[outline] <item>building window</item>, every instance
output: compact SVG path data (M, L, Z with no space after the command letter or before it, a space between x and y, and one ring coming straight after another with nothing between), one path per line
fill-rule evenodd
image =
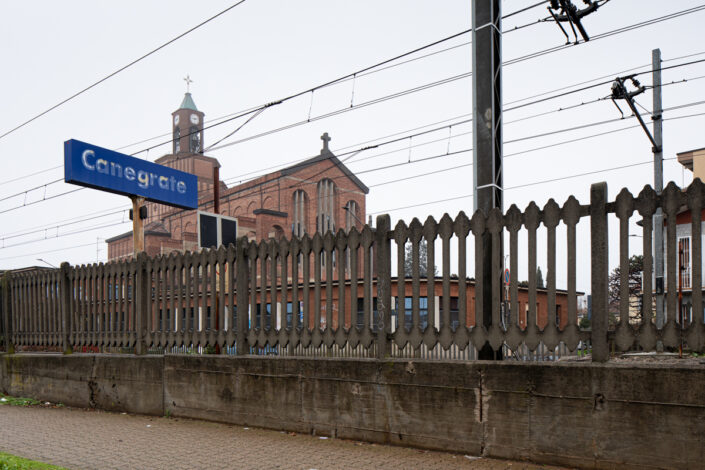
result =
M319 234L324 234L330 231L335 233L335 213L336 187L333 181L329 179L325 179L318 182L317 195L317 218L316 229ZM321 266L325 268L326 258L326 252L321 252ZM336 268L336 254L334 250L331 256L332 266Z
M349 200L345 207L346 214L345 215L345 226L346 232L349 232L352 227L358 227L359 219L360 221L359 207L355 200Z
M690 237L684 237L678 239L678 256L679 264L678 262L680 281L680 285L682 288L689 289L691 288L691 270L690 247Z
M293 218L292 235L298 237L302 237L307 232L306 227L306 218L308 202L307 194L302 190L297 190L293 195Z
M180 150L180 130L177 126L174 130L173 139L173 143L174 153L178 153Z
M356 324L357 328L362 329L364 325L364 298L357 298L357 315ZM372 330L374 331L378 328L379 314L377 304L377 297L372 297L372 311Z
M290 328L294 329L303 327L303 306L301 301L295 303L297 310L295 317L293 312L294 304L291 302L287 302L287 323Z
M397 323L401 327L409 329L414 325L412 324L413 318L413 297L404 297L404 320ZM425 330L428 324L428 298L424 296L419 296L419 317L421 330ZM456 310L455 314L456 324L457 322L458 315L457 308L457 297L451 297L451 324L453 324L453 299L455 299ZM399 306L399 301L398 297L394 297L394 305ZM392 316L399 316L396 309L392 311Z
M317 232L324 234L329 231L335 231L335 210L336 188L335 183L329 179L325 179L318 182L317 192Z

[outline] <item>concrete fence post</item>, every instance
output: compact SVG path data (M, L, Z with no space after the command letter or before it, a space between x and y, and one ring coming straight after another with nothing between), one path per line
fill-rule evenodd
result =
M61 344L64 354L70 354L73 352L71 340L72 329L71 318L72 320L71 303L72 293L70 275L71 266L68 262L64 262L60 265L59 276L59 292L60 306L61 324L60 328L61 340Z
M591 324L592 360L596 362L606 362L609 358L609 350L607 338L608 321L608 226L606 205L607 201L607 186L605 182L592 184L590 195L591 253L591 273L592 313Z
M249 318L248 309L249 304L248 287L248 266L246 257L248 240L245 236L237 241L235 258L236 268L236 350L236 354L240 356L247 354L246 339Z
M2 312L3 330L5 351L9 354L14 354L15 350L12 338L12 322L11 318L13 313L11 307L11 286L12 280L10 272L6 272L2 279Z
M390 240L387 233L390 231L391 223L389 215L382 215L377 217L376 222L376 230L374 235L375 257L375 267L377 282L377 306L378 312L377 337L377 355L378 359L382 359L391 355L391 345L390 341L391 329L391 254Z
M147 352L147 345L145 340L147 336L148 316L150 296L151 294L151 280L147 272L147 254L141 251L136 258L135 293L135 323L136 337L135 354L144 356Z

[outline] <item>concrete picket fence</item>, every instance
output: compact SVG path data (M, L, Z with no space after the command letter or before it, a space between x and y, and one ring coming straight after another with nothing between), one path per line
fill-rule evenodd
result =
M420 351L439 351L461 359L476 359L475 350L488 343L494 351L574 349L590 343L593 361L607 361L611 349L654 351L659 343L672 348L684 343L693 351L705 352L705 333L701 289L691 289L687 318L675 313L683 308L678 299L676 216L687 208L691 215L691 286L702 286L702 235L701 224L705 187L698 179L683 191L671 182L660 196L647 186L635 197L624 188L613 202L608 201L606 183L593 184L589 205L582 205L572 196L561 206L551 199L541 210L533 201L523 212L513 205L504 214L496 209L485 215L478 211L470 218L461 212L454 220L447 213L439 220L400 222L392 229L388 214L376 218L376 227L276 240L250 241L242 237L237 245L191 253L174 253L153 258L142 255L132 260L76 266L63 263L59 269L24 272L7 272L2 279L0 336L5 351L51 348L68 352L73 350L130 351L140 354L209 348L238 354L329 355L356 357L419 357ZM609 276L608 218L612 213L619 223L620 298L628 298L630 220L637 215L642 223L643 277L641 309L637 318L630 317L630 302L620 302L613 327L609 326L608 280ZM592 310L591 329L579 329L576 283L577 261L576 225L583 219L589 219ZM665 215L666 321L661 327L654 320L652 217L659 206ZM508 251L510 273L518 273L520 255L527 254L528 282L524 287L514 274L502 296L503 252ZM537 230L545 228L547 271L546 288L537 285ZM556 289L558 227L565 231L566 290ZM441 264L440 276L432 268L424 269L419 255L421 244L426 243L428 268ZM557 309L557 294L568 306L557 321L550 320ZM487 303L491 306L491 323L482 318ZM485 248L491 250L489 266L482 263ZM411 248L411 270L405 266L408 244ZM474 262L474 279L467 276L468 262ZM525 311L521 312L520 290L526 294ZM526 247L519 248L520 234L527 239ZM539 313L538 295L546 302Z

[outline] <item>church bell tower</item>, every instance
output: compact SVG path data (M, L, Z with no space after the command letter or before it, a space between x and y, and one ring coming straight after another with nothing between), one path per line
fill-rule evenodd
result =
M188 76L184 79L187 84L187 90L180 106L177 110L172 113L173 151L174 155L195 154L203 154L204 143L203 140L203 127L204 113L198 110L189 91L191 80Z

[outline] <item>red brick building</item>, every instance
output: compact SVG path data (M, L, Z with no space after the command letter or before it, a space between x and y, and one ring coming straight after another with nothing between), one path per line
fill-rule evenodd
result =
M217 159L204 155L203 113L197 109L190 93L186 93L180 107L172 114L173 152L163 156L155 162L197 175L199 195L199 211L213 212L214 184L218 184L220 214L234 218L238 221L237 237L246 236L252 240L299 236L355 227L361 231L366 215L366 196L370 190L328 149L330 138L326 132L322 137L323 145L319 154L284 169L272 172L230 188L218 178L220 164ZM145 229L145 250L149 256L198 250L198 211L179 209L148 201ZM556 312L547 312L547 291L539 289L536 302L538 326L542 327L554 320L563 328L567 322L567 292L557 291ZM422 291L418 307L425 322L431 316L438 325L442 295L441 282L434 282L432 301L428 297L427 279L421 279ZM257 298L258 308L276 322L281 322L281 315L292 316L296 304L305 302L301 291L296 300L288 299L286 312L281 312L281 298ZM107 239L109 261L133 256L132 231ZM350 280L346 278L345 316L348 326L359 322L364 294L360 285L357 290L356 303L351 300ZM337 324L337 308L341 304L336 287L331 298L326 300L325 289L321 299L321 317L325 323L330 308L331 321ZM402 284L406 295L405 306L408 318L411 310L411 278L400 282L396 279L393 288L393 308L396 315L399 290ZM457 325L460 298L458 279L451 281L450 305L451 321ZM474 282L469 280L466 286L465 298L469 327L475 324ZM528 290L519 288L519 325L525 327L528 308ZM371 281L372 310L376 311L376 278ZM333 282L338 281L335 269ZM360 257L358 267L363 264ZM313 302L313 296L306 301Z
M251 239L260 240L285 236L321 233L341 228L348 230L355 225L360 230L366 215L366 194L370 191L329 149L330 138L326 132L322 137L323 145L319 154L287 168L266 174L248 182L228 188L224 181L218 181L220 214L235 218L238 222L237 236L247 236ZM180 107L172 113L173 152L158 159L157 163L194 174L198 177L199 211L214 212L214 182L220 167L218 160L204 155L203 113L197 109L190 93L186 93ZM151 202L146 202L148 214L145 223L145 251L151 256L178 251L193 251L198 249L197 211L179 209ZM132 231L107 239L109 261L133 256Z

